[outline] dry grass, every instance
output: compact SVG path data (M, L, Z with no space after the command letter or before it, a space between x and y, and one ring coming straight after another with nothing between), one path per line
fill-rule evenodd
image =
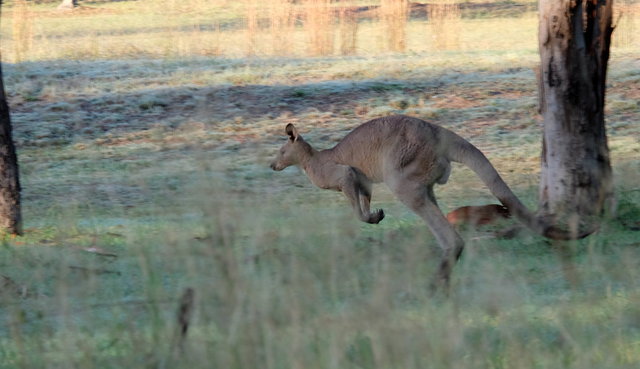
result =
M430 27L429 34L434 40L434 45L437 50L454 50L460 48L461 18L461 14L459 4L454 0L439 0L428 5L428 18Z
M375 55L385 52L429 53L441 50L506 50L537 49L535 12L526 12L514 17L489 18L492 3L473 4L465 2L466 10L461 14L461 3L450 0L430 3L427 17L407 17L407 1L385 1L380 3L358 2L331 3L325 0L292 1L279 0L257 1L150 0L143 4L139 2L115 2L101 3L77 12L56 12L50 7L19 1L13 6L5 7L4 17L11 18L11 22L2 22L3 56L5 61L67 59L158 58L167 57L216 56L235 58L249 55L268 56ZM640 19L637 3L624 3L619 6L621 17L613 41L616 48L632 50L638 46L637 30ZM374 6L368 10L357 9L366 5Z
M19 62L23 60L33 46L33 14L30 10L29 3L25 0L16 0L13 7L12 28L12 33L14 40L14 53L16 62Z
M329 55L333 53L334 45L334 34L333 36L334 19L330 0L306 0L304 3L305 8L304 29L307 34L308 40L308 49L309 55L318 56Z
M295 30L295 9L291 0L270 0L269 5L270 29L272 41L272 51L274 55L285 56L293 54L294 45L293 38Z
M613 47L629 47L631 46L638 47L638 42L640 42L640 37L638 37L638 31L640 28L638 20L640 17L640 3L632 3L628 0L618 0L614 5L614 16L613 14L614 25L616 26L613 37Z
M259 11L258 8L259 0L246 0L246 16L245 18L246 40L244 44L245 48L245 53L247 56L251 56L255 55L255 52L258 41L257 40L257 36L259 31L258 22L258 15Z
M339 11L339 16L340 54L343 55L351 55L356 54L358 27L358 21L356 12L344 8Z
M406 26L408 19L408 0L381 0L379 11L380 17L384 25L385 34L387 35L387 46L389 51L398 52L403 52L406 48Z

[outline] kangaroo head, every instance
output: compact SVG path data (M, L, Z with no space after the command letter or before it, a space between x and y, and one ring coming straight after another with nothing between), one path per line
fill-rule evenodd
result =
M287 135L289 136L286 143L280 148L276 157L270 165L273 170L280 171L292 165L299 164L305 157L309 155L310 147L308 143L300 136L293 124L289 123L285 129Z

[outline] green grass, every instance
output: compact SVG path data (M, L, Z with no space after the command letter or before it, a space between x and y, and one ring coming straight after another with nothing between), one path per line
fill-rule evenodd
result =
M525 16L522 30L478 47L447 51L415 50L402 54L367 53L352 57L242 58L187 55L157 59L136 55L135 61L113 48L113 58L87 57L84 43L77 43L73 53L59 54L59 49L36 47L26 62L3 64L22 176L25 236L0 240L0 338L0 368L422 368L636 368L640 362L640 247L637 228L640 217L640 154L637 100L638 72L637 47L615 48L610 66L607 108L608 133L619 205L617 218L605 222L596 234L576 243L555 244L525 231L512 240L495 239L493 231L510 223L463 234L468 246L454 271L450 297L427 292L438 262L437 244L420 219L393 199L385 187L375 187L373 206L383 208L388 216L377 226L359 223L340 194L318 190L295 168L273 173L267 165L284 139L284 124L294 122L307 139L321 149L332 146L351 129L365 120L393 113L411 114L453 129L485 152L515 191L532 208L536 207L541 129L533 68L538 61L535 40L516 47L525 32L535 32L535 22ZM448 184L435 189L443 209L496 202L471 171L457 166ZM180 297L187 286L195 290L195 309L190 331L181 350L176 342L177 312ZM111 33L132 28L135 22L103 24L98 13L86 38L109 26ZM63 43L74 43L72 20L56 29ZM117 9L141 6L136 2L104 4Z

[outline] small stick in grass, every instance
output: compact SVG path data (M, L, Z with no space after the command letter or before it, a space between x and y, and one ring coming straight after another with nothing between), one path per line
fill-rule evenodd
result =
M194 304L194 297L195 293L193 288L189 287L184 290L181 298L179 303L176 317L177 319L177 326L176 337L178 340L178 346L181 352L183 350L184 342L186 338L193 314Z

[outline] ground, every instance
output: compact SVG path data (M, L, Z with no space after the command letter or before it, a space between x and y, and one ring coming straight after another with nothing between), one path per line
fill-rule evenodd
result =
M511 221L487 229L463 231L467 249L455 269L449 295L428 293L438 258L438 247L422 221L399 203L382 185L374 188L373 207L385 209L387 216L378 226L357 222L342 195L314 188L297 168L273 173L267 165L283 141L285 124L294 122L306 139L319 148L329 148L355 127L368 119L398 113L420 117L453 130L479 147L528 206L536 209L541 133L534 68L538 62L535 35L536 19L529 9L489 19L465 15L458 49L432 51L430 42L413 34L404 53L394 53L360 47L356 56L259 55L248 57L232 45L245 37L231 24L217 46L230 54L189 54L196 43L218 35L181 29L192 13L168 21L160 11L142 12L133 1L90 4L107 10L34 18L33 48L19 59L13 44L19 38L2 35L5 79L21 170L25 236L4 238L0 251L0 368L78 367L87 368L130 367L401 368L632 368L640 362L640 309L638 221L640 217L639 70L637 43L613 48L607 91L607 127L615 177L619 214L605 222L596 234L576 243L556 244L525 231L512 240L496 239L493 232ZM436 189L443 209L497 202L470 170L456 165L449 183ZM180 297L187 288L194 288L194 314L186 341L180 345L176 316ZM219 15L223 21L238 16L235 2ZM407 28L421 30L424 20L414 19ZM362 30L377 35L374 23L363 23ZM497 23L509 30L490 37ZM129 40L137 38L135 56ZM498 9L506 11L508 2L499 2ZM45 3L31 11L45 12ZM3 33L12 25L3 19ZM485 47L473 48L481 38Z

